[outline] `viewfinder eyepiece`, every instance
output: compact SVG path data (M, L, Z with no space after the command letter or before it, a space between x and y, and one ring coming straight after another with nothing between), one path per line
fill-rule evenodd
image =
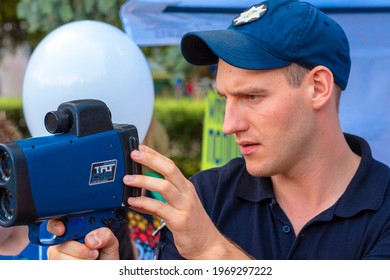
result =
M45 126L48 132L53 133L51 134L60 133L67 133L71 127L72 125L72 120L70 116L66 111L62 110L57 110L59 111L52 111L47 113L44 120Z

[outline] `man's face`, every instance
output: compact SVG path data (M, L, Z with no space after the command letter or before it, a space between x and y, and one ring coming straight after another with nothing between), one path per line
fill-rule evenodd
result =
M289 173L303 156L310 152L309 145L313 129L315 129L310 101L304 91L304 86L296 88L289 85L281 69L263 70L247 70L234 67L221 60L219 60L216 82L218 93L226 99L225 117L223 127L223 131L228 134L233 134L242 154L245 158L248 172L255 176L270 176Z

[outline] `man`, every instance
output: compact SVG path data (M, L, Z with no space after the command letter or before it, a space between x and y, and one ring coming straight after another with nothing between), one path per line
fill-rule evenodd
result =
M297 1L271 0L253 6L235 18L227 30L186 33L182 41L182 53L189 62L197 65L218 64L216 83L219 94L227 100L223 128L225 133L234 135L243 157L232 161L223 167L201 172L189 180L185 179L173 162L143 145L131 154L132 159L162 174L166 179L155 179L137 175L124 177L125 184L158 192L167 199L167 203L143 197L129 199L130 206L139 211L156 214L164 219L165 225L155 257L163 259L187 258L195 259L390 259L390 169L372 158L369 146L362 138L342 133L338 116L341 91L346 88L350 70L349 44L345 34L339 25L310 4ZM99 259L117 258L117 241L108 229L98 229L87 236L84 244L70 242L49 249L49 258L57 259L80 258ZM64 234L63 225L58 221L51 221L49 229L56 234Z

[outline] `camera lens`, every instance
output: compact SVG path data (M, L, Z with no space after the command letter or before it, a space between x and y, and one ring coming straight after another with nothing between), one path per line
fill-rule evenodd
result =
M0 203L1 207L1 211L0 212L3 219L10 220L13 218L14 209L13 206L13 199L12 195L9 190L2 190L0 194L1 195L0 199L1 199Z
M0 180L2 183L6 183L9 179L12 173L12 161L9 155L5 150L1 150L0 153Z
M64 133L68 132L70 127L71 127L71 122L68 115L66 111L60 110L56 111L52 111L47 113L44 120L45 126L48 132L53 134L58 133Z

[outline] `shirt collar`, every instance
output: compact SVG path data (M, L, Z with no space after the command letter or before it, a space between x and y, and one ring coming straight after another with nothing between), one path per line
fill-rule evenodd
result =
M266 199L273 198L274 196L271 179L268 177L256 177L252 176L248 173L244 162L244 168L242 168L239 178L238 184L236 184L236 192L237 196L242 198L248 201L255 202L259 202Z
M372 157L371 150L367 142L363 138L348 134L344 134L347 142L351 149L362 158L358 170L344 193L332 208L333 214L342 217L347 217L352 216L363 210L376 210L380 208L390 181L390 169L385 165L377 161ZM268 177L255 177L250 175L244 167L241 171L240 178L236 187L236 195L248 201L258 202L274 197L271 179Z
M352 179L348 187L344 193L336 203L333 214L342 217L349 217L355 215L359 212L365 210L378 210L381 206L385 197L385 193L388 188L390 180L390 171L389 167L373 158L371 152L369 145L364 139L350 134L345 134L346 139L353 152L361 156L361 161L356 173Z

